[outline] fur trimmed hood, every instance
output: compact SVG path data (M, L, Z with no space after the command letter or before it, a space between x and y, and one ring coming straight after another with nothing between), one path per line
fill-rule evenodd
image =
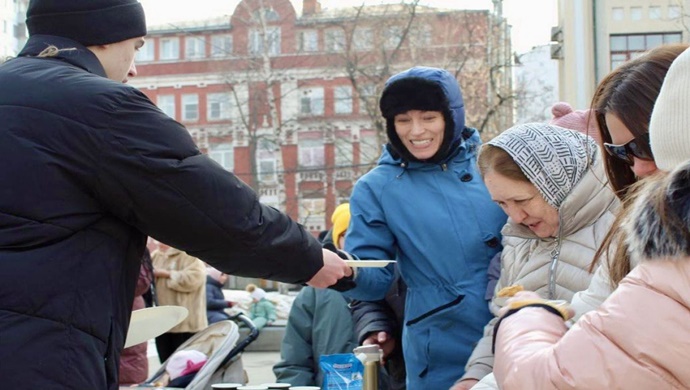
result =
M630 256L633 261L640 261L658 259L680 259L690 256L690 159L663 178L657 177L651 178L641 187L630 211L623 223L623 227Z

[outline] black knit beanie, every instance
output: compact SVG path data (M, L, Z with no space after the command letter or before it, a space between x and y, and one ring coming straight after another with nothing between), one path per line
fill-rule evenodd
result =
M27 27L30 35L44 34L68 38L87 46L100 45L118 42L133 38L145 36L147 32L144 11L142 5L136 0L30 0L27 12Z
M381 111L387 123L387 134L393 151L407 161L418 161L403 144L395 129L394 120L396 115L412 110L437 111L442 113L446 124L443 141L437 153L426 161L436 163L444 160L448 155L453 139L454 122L450 110L448 99L440 84L436 82L419 77L406 77L394 81L385 87L379 103Z

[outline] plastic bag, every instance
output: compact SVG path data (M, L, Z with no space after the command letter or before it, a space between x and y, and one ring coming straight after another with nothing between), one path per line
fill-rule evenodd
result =
M334 354L332 355L322 355L320 358L320 367L324 374L324 382L322 385L322 390L363 390L363 379L364 367L362 363L358 360L354 354Z

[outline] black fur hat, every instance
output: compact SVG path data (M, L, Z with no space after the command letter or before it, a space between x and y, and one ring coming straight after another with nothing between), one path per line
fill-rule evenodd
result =
M385 87L379 103L382 114L386 119L387 127L387 133L393 152L407 161L418 161L403 144L395 130L394 119L396 115L412 110L437 111L443 114L445 122L445 128L443 141L437 153L427 161L432 162L439 162L446 158L449 152L453 137L454 122L450 110L447 96L439 83L419 77L406 77L394 81Z
M86 46L101 45L118 42L133 38L146 36L147 32L144 11L142 5L136 0L30 0L27 11L27 27L30 35L44 34L58 36L71 39Z

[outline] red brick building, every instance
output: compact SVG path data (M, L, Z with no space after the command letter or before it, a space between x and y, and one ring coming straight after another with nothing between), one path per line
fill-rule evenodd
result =
M138 76L131 83L141 89L165 112L186 126L202 150L257 190L263 202L285 211L315 233L330 226L329 216L338 204L348 199L354 182L374 164L386 139L384 125L377 111L377 97L388 76L415 65L437 66L456 72L464 92L469 126L482 128L485 133L500 131L512 123L512 105L496 101L497 90L510 88L510 67L495 66L510 60L509 38L504 19L487 11L445 10L419 6L394 5L322 10L317 0L304 0L302 14L298 16L290 0L242 0L230 18L150 27L146 44L137 57Z

